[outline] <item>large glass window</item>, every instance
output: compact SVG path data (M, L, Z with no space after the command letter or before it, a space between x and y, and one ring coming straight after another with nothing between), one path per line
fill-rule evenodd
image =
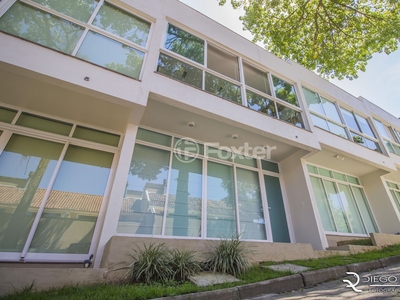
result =
M355 186L354 184L359 185L359 180L355 177L313 166L308 165L308 169L310 173L311 182L322 223L326 232L334 232L350 234L358 234L365 235L372 232L378 232L377 227L363 190L361 186Z
M181 55L200 64L204 64L204 41L201 39L169 23L168 27L166 40L165 44L165 48L176 53Z
M207 66L208 68L226 76L239 82L239 73L238 58L208 43L207 50Z
M386 182L389 188L391 194L396 206L400 213L400 189L399 185L391 182Z
M78 25L17 1L0 19L0 30L6 32L61 52L71 54L84 31L84 28Z
M279 169L276 163L263 160L261 164L254 158L200 144L196 145L188 140L184 148L181 140L174 136L171 146L171 136L139 128L138 137L133 154L117 230L120 233L139 235L175 236L201 238L229 238L239 233L241 239L256 240L266 240L266 224L264 214L265 201L262 196L260 185L260 174L265 170L279 174ZM278 177L266 176L265 183L268 190L268 201L278 217L274 221L274 239L281 242L290 242L283 200ZM168 139L168 143L159 143L156 137Z
M211 93L227 100L229 100L233 102L241 103L241 92L240 87L228 81L208 73L206 73L205 84L205 90Z
M271 95L270 83L269 82L268 77L268 73L264 72L263 71L256 68L247 63L243 62L243 67L244 77L246 85L256 89L256 90L260 91L269 95Z
M101 2L101 7L96 15L92 16L99 4L99 0L67 1L43 0L33 0L43 7L40 9L18 1L0 18L0 30L67 54L74 55L84 60L136 79L139 78L145 54L141 48L146 47L151 24L142 19L105 2ZM87 23L94 18L89 30L78 24ZM83 41L77 50L78 42L83 34L85 34ZM63 18L54 15L55 12L63 13ZM115 41L116 36L120 37L125 42ZM98 31L96 27L103 29Z
M303 91L308 106L311 111L311 116L314 126L321 128L344 138L349 139L348 134L337 110L335 103L332 102L321 96L317 93L303 87Z
M68 150L65 156L40 220L30 247L29 252L52 253L66 253L83 254L88 253L92 239L93 234L108 178L113 158L113 154L97 150L74 146L69 146Z
M275 76L272 76L272 78L274 89L275 95L277 98L296 106L299 106L294 86L291 84Z
M400 143L399 145L400 140L397 134L397 130L389 126L385 125L380 121L374 119L374 123L378 131L382 137L387 148L389 152L399 155L400 155Z
M96 149L105 147L102 145L118 146L119 135L109 133L84 127L64 121L42 117L25 112L3 109L12 115L5 114L9 120L19 116L15 121L15 125L8 125L7 130L12 133L8 140L6 145L0 156L0 252L12 252L25 258L43 253L88 254L91 244L99 210L102 203L114 155L113 151L107 152ZM43 136L42 139L13 133L15 129L22 127L28 128L38 136ZM85 142L88 131L92 133L90 143ZM51 140L54 134L58 135L57 142ZM78 141L81 146L74 145Z
M178 160L174 155L172 164L169 191L168 195L167 216L165 230L166 235L180 236L201 237L201 223L202 201L202 160L198 159L195 159L189 162Z
M170 152L138 144L136 143L130 166L126 190L117 230L122 233L161 235L162 224L163 220L165 206L167 182L170 156Z
M17 135L13 135L4 150L0 157L0 251L5 252L21 252L24 246L32 225L49 183L63 148L63 144Z

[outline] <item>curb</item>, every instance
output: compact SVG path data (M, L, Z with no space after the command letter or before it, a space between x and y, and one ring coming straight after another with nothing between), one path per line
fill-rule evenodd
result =
M211 299L226 300L252 299L267 294L275 294L297 290L305 288L309 288L320 283L337 279L342 278L347 276L346 272L354 272L358 273L381 268L397 264L400 264L400 255L390 257L371 261L346 265L305 272L255 283L247 284L235 287L211 291L159 298L154 300L207 300Z

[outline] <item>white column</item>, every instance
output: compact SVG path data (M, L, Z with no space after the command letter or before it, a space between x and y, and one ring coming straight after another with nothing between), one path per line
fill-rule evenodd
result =
M99 243L94 260L94 268L100 267L105 245L109 241L111 237L117 233L117 227L121 208L127 181L132 155L134 148L138 126L133 124L128 124L115 174L114 182L111 191L108 203L107 204L106 214L103 223Z

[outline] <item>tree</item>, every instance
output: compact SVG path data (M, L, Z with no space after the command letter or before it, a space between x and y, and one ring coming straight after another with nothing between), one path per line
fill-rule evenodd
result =
M357 78L358 71L365 71L367 63L374 53L381 52L388 54L396 50L400 40L400 0L231 0L231 5L235 8L243 7L245 14L241 18L244 28L254 35L253 42L264 42L266 49L279 57L291 59L316 72L326 78L330 77L342 79L346 77L350 79ZM220 5L224 5L227 0L218 0Z

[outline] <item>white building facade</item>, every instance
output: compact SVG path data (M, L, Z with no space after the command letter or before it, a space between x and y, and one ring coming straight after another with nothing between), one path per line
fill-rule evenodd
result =
M185 241L193 244L238 235L245 241L260 243L309 243L316 250L322 250L342 239L368 237L370 233L397 233L400 226L400 121L365 99L356 98L295 63L278 58L176 0L132 0L120 1L86 0L74 3L48 0L3 0L0 4L0 134L0 262L73 262L86 260L93 253L95 266L100 266L105 247L113 236Z

